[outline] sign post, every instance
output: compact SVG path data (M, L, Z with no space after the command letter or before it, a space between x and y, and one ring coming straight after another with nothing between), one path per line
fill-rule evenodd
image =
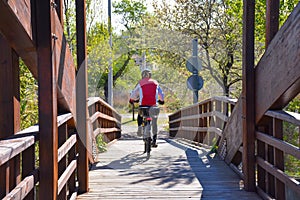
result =
M202 69L201 61L198 57L198 41L197 39L193 39L193 53L192 57L189 58L186 63L186 66L189 71L193 73L192 74L188 79L187 82L187 86L189 89L193 91L193 103L197 103L198 101L198 92L203 86L203 80L201 76L198 76L198 72Z

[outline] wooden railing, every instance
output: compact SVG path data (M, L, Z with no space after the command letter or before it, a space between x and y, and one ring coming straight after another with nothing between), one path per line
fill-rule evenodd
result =
M95 158L95 151L97 152L95 149L95 142L97 137L99 136L103 137L104 142L110 142L121 137L121 117L116 110L100 98L98 97L90 97L88 101L89 119L88 129L89 131L89 138L90 140L88 149L90 150L88 151L93 153L89 156L90 162L94 162L92 158Z
M266 199L268 198L283 199L300 199L300 184L299 180L300 160L300 152L299 145L300 139L299 135L300 121L300 114L296 113L281 111L274 111L268 110L264 117L258 126L256 133L256 137L257 143L256 148L257 156L256 154L257 172L257 190L260 195ZM293 157L294 166L290 166L287 168L286 162ZM288 169L292 169L298 171L298 175L289 174ZM297 139L293 145L287 136L289 136ZM287 134L286 127L292 127L292 133Z
M39 151L35 152L38 148L39 134L39 126L35 125L17 133L15 135L0 141L0 148L1 188L1 194L7 194L0 198L9 199L36 199L36 188L42 186L37 186L39 179L39 158L44 155L39 155ZM76 132L74 128L74 121L71 114L57 116L58 132L58 156L57 160L58 166L58 181L57 185L58 191L58 199L75 199L76 195L76 169L77 165L76 152L76 145L77 141Z
M259 195L265 199L300 199L300 182L299 175L294 175L287 171L287 159L294 158L294 168L299 169L300 151L300 114L291 112L268 110L257 126L256 137L256 179L257 191ZM170 132L170 136L183 138L211 146L218 140L213 138L221 138L220 142L217 143L219 156L224 159L241 178L244 179L242 168L243 147L241 142L243 137L242 130L242 111L241 100L236 103L236 100L229 99L222 97L215 97L182 109L169 116ZM283 131L287 127L292 127L294 132L289 134L296 139L296 144L292 144L284 135L289 135Z
M39 126L35 125L17 133L15 135L0 141L0 186L1 194L6 194L0 198L9 199L36 199L38 195L38 187L43 187L39 183L39 157L48 155L40 155L36 149L39 149ZM58 177L57 187L58 199L76 199L77 193L77 167L80 163L77 162L77 142L80 138L77 133L74 120L71 113L57 116L58 132L58 147L57 151ZM87 142L91 146L87 146L90 160L90 162L94 162L92 155L95 138L101 134L107 143L121 136L121 116L109 105L99 98L89 98L88 106L90 117L88 121L89 130L88 135L90 136ZM20 179L17 181L12 181L15 179ZM15 162L21 162L17 165Z
M169 129L171 137L178 137L187 139L193 141L211 146L217 142L222 133L223 128L229 117L234 107L236 100L225 97L214 97L204 101L185 108L183 108L169 116Z
M288 172L287 165L287 160L292 157L294 162L295 167L299 169L300 152L299 147L300 139L299 135L300 121L300 115L297 113L287 112L282 110L276 111L269 110L265 114L263 118L257 126L255 137L256 137L255 153L256 159L256 177L257 193L265 199L300 199L300 190L299 175L292 175ZM223 131L223 136L219 144L220 145L219 154L243 180L244 179L243 166L242 160L243 156L243 149L242 140L243 134L241 110L242 108L240 101L238 101L228 125ZM298 138L296 144L292 144L287 138L288 134L290 137ZM292 134L287 132L287 127L291 127L294 129Z

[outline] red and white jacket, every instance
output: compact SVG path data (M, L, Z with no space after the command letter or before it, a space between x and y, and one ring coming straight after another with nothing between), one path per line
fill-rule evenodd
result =
M164 101L164 94L157 81L153 79L149 78L145 78L141 80L140 80L137 86L135 87L130 96L130 99L135 100L139 99L139 104L142 106L153 106L157 105L158 98L159 99L162 101Z

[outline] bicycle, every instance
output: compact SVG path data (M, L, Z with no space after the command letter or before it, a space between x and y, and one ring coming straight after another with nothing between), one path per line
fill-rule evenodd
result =
M147 158L151 157L150 156L151 148L152 137L151 132L152 121L152 118L157 118L159 113L159 107L153 106L152 107L146 106L140 106L138 110L140 116L142 116L142 132L144 144L144 153L147 153Z

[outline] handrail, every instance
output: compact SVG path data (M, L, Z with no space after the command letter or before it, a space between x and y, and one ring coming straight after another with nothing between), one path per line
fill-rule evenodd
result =
M289 124L289 125L300 128L300 114L281 110L270 110L266 112L262 121L259 125L256 134L257 145L256 149L257 153L256 157L258 180L263 177L267 179L266 181L257 181L258 193L262 196L274 197L279 198L285 195L285 191L288 190L288 193L295 193L300 198L300 186L299 177L292 177L292 176L287 174L285 163L288 155L299 161L300 159L300 150L298 145L298 147L290 143L284 139L284 126ZM298 132L298 142L300 141L300 137ZM278 192L275 195L274 191ZM294 179L298 178L298 180Z
M260 123L256 132L256 137L257 143L256 148L257 179L257 191L261 197L270 198L275 196L279 198L285 195L285 190L289 190L290 193L295 193L300 197L300 181L295 179L300 177L291 177L286 173L284 163L287 155L293 156L296 160L300 160L300 151L299 147L294 145L283 139L283 128L284 124L288 123L300 128L300 114L281 110L270 110L265 113L264 118ZM220 156L224 158L228 151L228 145L232 145L232 141L226 143L226 139L231 140L230 135L237 135L242 137L242 134L234 134L230 133L230 129L224 129L225 123L238 122L240 114L235 113L234 120L229 119L230 115L235 105L236 100L230 100L226 101L226 98L214 98L214 97L198 103L181 109L169 115L170 136L175 137L180 137L206 145L212 145L212 138L223 137L223 131L226 130L228 135L220 144L219 151ZM230 152L233 156L228 163L237 174L243 179L244 175L241 169L243 148L237 147L236 155ZM238 103L234 112L242 112ZM242 131L240 122L232 127L238 128ZM208 135L213 132L213 136ZM300 141L300 136L298 136L298 141ZM231 108L226 110L222 108ZM223 123L223 127L219 125ZM203 137L207 137L206 141ZM276 191L278 194L273 193ZM220 106L222 103L224 106Z
M66 142L58 149L58 162L68 153L73 146L75 146L75 145L77 141L76 136L74 133L72 136L68 138Z
M121 137L121 115L112 107L99 97L89 97L88 100L89 119L88 128L89 139L90 139L88 147L88 151L90 154L89 159L92 164L95 160L96 155L91 155L97 153L96 145L95 144L96 138L100 135L104 136L104 141L109 142L113 140Z
M35 155L34 147L35 149L35 144L39 137L39 125L35 125L18 132L14 135L8 138L0 140L0 166L4 165L17 156L23 154L22 157L26 157L26 161L25 158L22 163L26 163L27 160L35 160ZM66 131L58 134L65 134L65 140L59 148L58 151L58 158L57 162L61 162L63 159L66 164L59 170L63 173L60 177L58 185L58 193L61 192L64 187L71 180L74 184L74 191L69 191L73 193L75 192L75 175L71 176L75 173L77 163L76 158L75 146L77 142L76 134L69 135L67 128ZM22 165L20 167L27 171L27 174L23 174L22 181L15 186L3 199L24 199L34 188L36 184L39 180L39 169L35 167L33 162L33 166L30 166L31 172ZM73 130L74 121L71 113L61 115L57 116L57 121L58 127L67 126L69 125L69 129ZM69 153L68 159L69 164L67 167L66 156ZM28 163L24 165L28 167Z
M35 143L35 141L34 136L24 136L26 137L19 138L15 138L3 140L0 141L0 166L4 164L17 155L24 151Z
M33 190L35 185L38 181L38 169L37 169L23 179L10 193L3 198L3 200L18 199L24 199L29 193L29 192Z
M221 96L219 97L212 97L203 101L187 107L182 108L169 116L169 128L171 137L180 137L201 143L205 142L209 145L214 145L213 139L221 136L223 127L228 120L228 118L233 109L234 106L237 101L236 99Z

